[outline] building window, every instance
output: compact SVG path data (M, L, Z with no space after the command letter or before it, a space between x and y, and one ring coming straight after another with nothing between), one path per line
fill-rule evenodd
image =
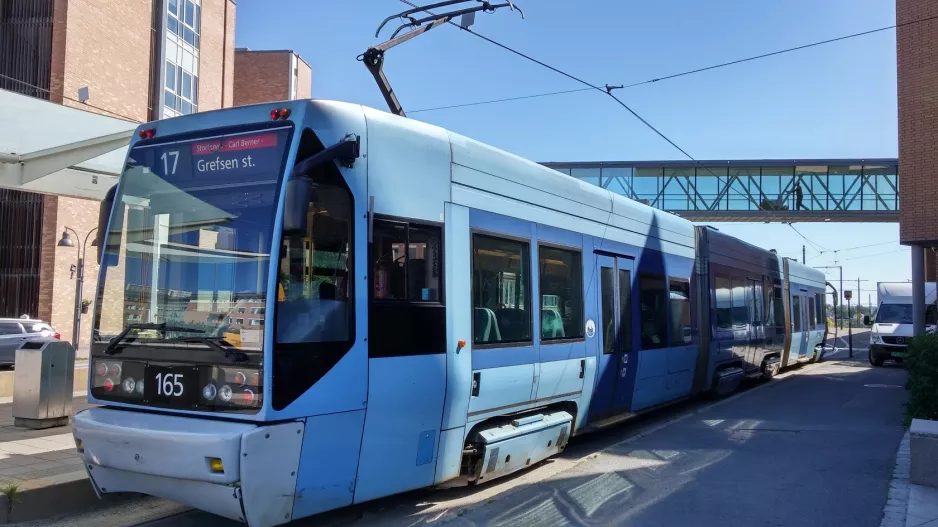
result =
M164 102L163 116L171 117L177 115L198 112L198 78L199 42L201 11L200 0L174 0L168 3L167 14L166 59L167 57L166 88ZM176 71L169 71L174 66Z
M670 278L670 326L671 342L673 346L687 345L692 343L691 314L690 309L690 285L688 281L684 279Z
M442 227L420 224L403 220L375 219L370 253L372 289L369 310L369 354L371 358L444 353L446 348L445 321L445 309L443 304Z
M543 340L581 338L583 337L584 326L582 318L583 297L582 292L582 257L580 252L540 246L538 262L541 302L541 336Z
M518 343L531 341L531 318L529 298L530 292L530 247L528 243L478 234L474 234L472 240L473 340L476 344Z
M642 349L646 350L663 348L668 346L667 329L668 325L667 314L667 293L666 282L663 276L641 273L639 277L641 316L641 331Z

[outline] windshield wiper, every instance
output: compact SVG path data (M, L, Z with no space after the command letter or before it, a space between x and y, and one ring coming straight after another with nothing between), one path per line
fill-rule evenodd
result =
M245 362L249 360L247 355L239 350L232 344L222 337L193 337L182 339L181 342L196 342L205 344L212 348L223 352L226 358L234 362Z
M164 323L140 323L130 324L110 342L103 352L108 355L114 355L122 351L125 337L133 330L158 330L162 332L170 331L196 333L200 333L201 330L191 328L168 326Z

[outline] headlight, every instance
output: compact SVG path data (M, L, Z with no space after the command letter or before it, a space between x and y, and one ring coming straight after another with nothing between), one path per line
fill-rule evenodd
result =
M882 341L881 337L877 334L872 334L871 339L871 343L876 344L881 343Z

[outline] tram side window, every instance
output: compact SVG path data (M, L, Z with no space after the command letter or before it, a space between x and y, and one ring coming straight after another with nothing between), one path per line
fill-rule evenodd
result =
M502 343L519 343L531 341L530 276L530 247L528 243L474 233L472 242L473 342L478 345Z
M801 318L801 295L792 295L792 315L793 331L798 332L802 331Z
M373 358L445 353L445 309L442 303L442 232L439 226L419 224L405 220L375 218L373 225L372 243L370 248L371 298L369 306L369 356Z
M815 304L816 324L819 326L824 326L826 317L825 315L824 296L820 294L815 294Z
M730 281L728 277L715 275L716 319L716 327L722 329L731 329L733 325Z
M560 249L541 245L538 249L538 262L541 303L541 339L548 340L582 338L584 329L582 314L583 299L582 290L582 257L580 252Z
M642 349L646 350L663 348L668 346L668 340L667 297L666 282L663 276L640 273L639 280L641 315L641 331Z
M749 306L748 299L750 295L743 280L736 278L732 278L732 316L733 326L738 327L747 327L750 322Z
M348 342L352 341L353 317L351 286L349 273L352 264L350 252L353 220L353 207L352 196L341 175L336 169L324 168L312 174L314 193L308 209L307 233L283 234L280 256L276 340L283 344L299 343Z
M816 320L815 303L808 299L808 304L809 312L808 319L806 322L806 329L812 329L812 326L816 324Z
M690 310L690 285L687 280L674 278L670 278L669 284L670 288L670 324L671 346L687 345L692 343L691 313Z
M778 285L774 285L773 306L775 326L782 328L785 326L784 317L784 306L781 287Z

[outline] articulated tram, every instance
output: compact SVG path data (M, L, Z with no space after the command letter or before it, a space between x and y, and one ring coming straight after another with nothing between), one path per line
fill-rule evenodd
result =
M138 492L174 500L255 526L269 526L408 490L447 483L483 483L528 467L563 450L570 437L702 393L730 394L745 377L771 377L784 367L814 359L825 332L824 275L814 269L443 129L357 105L323 101L294 101L201 113L142 125L131 143L123 173L102 204L89 399L96 406L74 416L74 438L97 493Z

